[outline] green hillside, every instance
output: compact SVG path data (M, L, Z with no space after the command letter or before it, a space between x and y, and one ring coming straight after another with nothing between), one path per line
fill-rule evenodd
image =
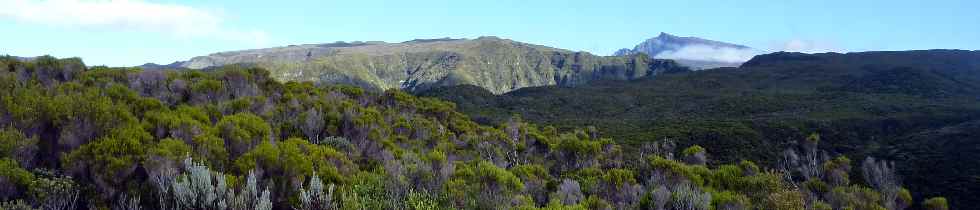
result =
M479 122L486 124L501 123L516 114L531 122L554 125L563 131L589 125L597 126L601 134L628 145L640 145L652 141L672 139L684 146L698 144L712 151L714 160L726 162L749 158L770 166L779 165L785 147L798 144L797 140L818 132L825 143L820 146L832 153L846 154L858 158L873 155L896 161L904 182L916 190L915 197L949 195L952 205L961 207L980 205L974 192L980 191L980 137L980 87L980 51L935 50L931 51L879 52L836 54L777 53L758 56L740 67L661 75L656 78L636 81L599 81L573 88L551 87L528 88L497 96L477 87L469 86L436 89L422 94L455 102L460 110Z
M399 43L366 42L313 45L298 45L284 47L226 52L197 57L182 63L183 67L199 69L235 64L246 64L269 69L273 78L283 81L309 81L326 84L346 84L379 91L398 89L414 92L423 91L433 87L461 85L477 85L498 94L526 87L557 85L562 86L574 86L598 79L609 79L626 80L652 77L662 72L684 69L673 61L648 58L644 55L616 56L598 56L583 52L576 52L493 37L481 37L473 40L453 39L418 40Z
M888 162L869 158L861 163L843 156L825 157L817 145L823 144L818 135L797 139L804 144L785 148L802 157L777 168L760 166L749 160L719 162L714 149L697 146L679 147L670 140L651 142L637 149L601 135L593 126L565 130L512 118L501 124L480 125L456 110L455 104L431 98L419 98L398 90L376 93L349 86L317 86L309 82L277 82L263 69L232 66L205 71L143 71L138 69L87 67L78 59L57 59L45 56L26 63L6 56L0 62L0 209L465 209L757 209L780 210L845 208L862 210L901 209L912 206L946 206L944 198L934 198L921 205L893 177L895 172ZM871 173L867 176L849 176L854 167Z

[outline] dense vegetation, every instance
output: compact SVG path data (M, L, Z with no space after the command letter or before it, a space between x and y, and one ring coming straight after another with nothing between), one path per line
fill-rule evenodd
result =
M980 178L980 106L980 52L972 51L936 50L932 51L876 52L841 54L816 54L780 53L758 56L741 67L662 75L654 79L635 81L601 81L574 88L547 87L529 88L498 96L472 86L439 89L423 94L452 101L476 121L488 124L504 123L512 115L519 114L529 122L552 125L564 130L587 125L596 125L603 135L628 145L639 145L646 142L670 138L685 146L697 144L710 150L719 164L747 158L766 166L776 166L782 156L780 148L797 144L797 140L812 132L820 133L824 140L821 148L856 158L875 156L896 161L904 183L914 189L913 196L919 198L948 194L952 206L968 207L980 205Z
M624 209L763 209L772 210L821 209L853 209L858 210L903 209L912 206L934 209L947 209L945 198L937 197L917 205L896 178L894 164L869 158L861 163L818 149L819 135L799 139L800 144L787 149L779 167L762 167L749 160L721 163L712 160L712 151L699 146L680 148L670 140L648 142L634 150L602 136L593 126L561 132L552 126L541 126L513 117L495 126L479 125L457 111L454 104L430 98L419 98L400 91L373 93L346 86L315 86L311 83L276 82L262 69L230 66L209 71L153 71L85 66L80 60L41 57L26 63L7 57L0 60L0 201L0 209ZM863 176L850 176L853 167L861 167Z
M584 52L577 52L494 37L482 37L475 39L439 39L417 40L399 43L371 42L339 43L312 45L294 45L283 47L217 53L193 58L189 61L176 63L164 66L149 64L142 67L149 68L185 67L195 69L203 69L227 65L253 65L269 70L274 78L285 81L309 81L328 84L348 84L379 92L388 89L400 89L411 92L423 91L435 87L469 84L479 86L496 93L504 93L521 88L552 85L573 86L600 79L614 79L625 80L649 77L668 71L687 69L672 60L654 59L645 55L599 56Z

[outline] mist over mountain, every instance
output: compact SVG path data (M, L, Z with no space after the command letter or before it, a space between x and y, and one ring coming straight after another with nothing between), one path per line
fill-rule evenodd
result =
M644 41L631 49L621 49L613 54L619 56L640 53L644 53L658 59L670 59L675 60L684 65L696 69L706 69L724 67L737 67L742 63L749 60L754 56L765 52L746 46L704 39L696 37L682 37L673 35L666 33L662 33L658 36Z
M644 55L610 56L598 56L585 52L578 52L545 46L523 43L495 37L482 37L475 39L420 39L399 43L369 42L293 45L282 47L224 52L192 58L188 61L162 66L201 69L233 64L249 64L268 69L276 79L287 81L310 81L329 84L350 84L373 90L401 89L411 91L419 91L439 86L471 84L485 88L496 94L504 93L521 88L552 85L565 86L576 86L598 79L628 80L655 76L664 72L684 70L671 60L651 59ZM159 65L150 65L149 68L159 68Z

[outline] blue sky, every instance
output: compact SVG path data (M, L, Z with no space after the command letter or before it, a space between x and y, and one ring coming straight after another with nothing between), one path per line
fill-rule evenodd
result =
M0 54L31 56L48 54L60 57L80 56L90 65L131 66L147 62L168 63L214 52L296 44L342 41L378 41L399 42L419 38L472 38L490 35L526 42L607 55L620 48L627 48L662 32L685 36L692 36L747 45L767 51L783 50L809 52L929 49L947 48L980 50L980 0L878 0L768 1L756 0L708 1L686 0L659 1L655 0L615 0L593 1L559 0L507 0L461 1L437 0L389 1L367 0L269 1L234 0L222 1L106 1L62 0L48 1L0 0Z

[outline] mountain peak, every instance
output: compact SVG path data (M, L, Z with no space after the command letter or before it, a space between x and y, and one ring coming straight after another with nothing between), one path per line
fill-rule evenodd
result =
M758 54L762 52L743 45L734 44L695 37L690 37L678 36L664 32L661 32L658 36L649 39L637 45L631 50L620 50L613 54L619 56L640 53L644 53L654 58L667 59L673 59L684 65L697 69L704 69L722 67L736 67Z

